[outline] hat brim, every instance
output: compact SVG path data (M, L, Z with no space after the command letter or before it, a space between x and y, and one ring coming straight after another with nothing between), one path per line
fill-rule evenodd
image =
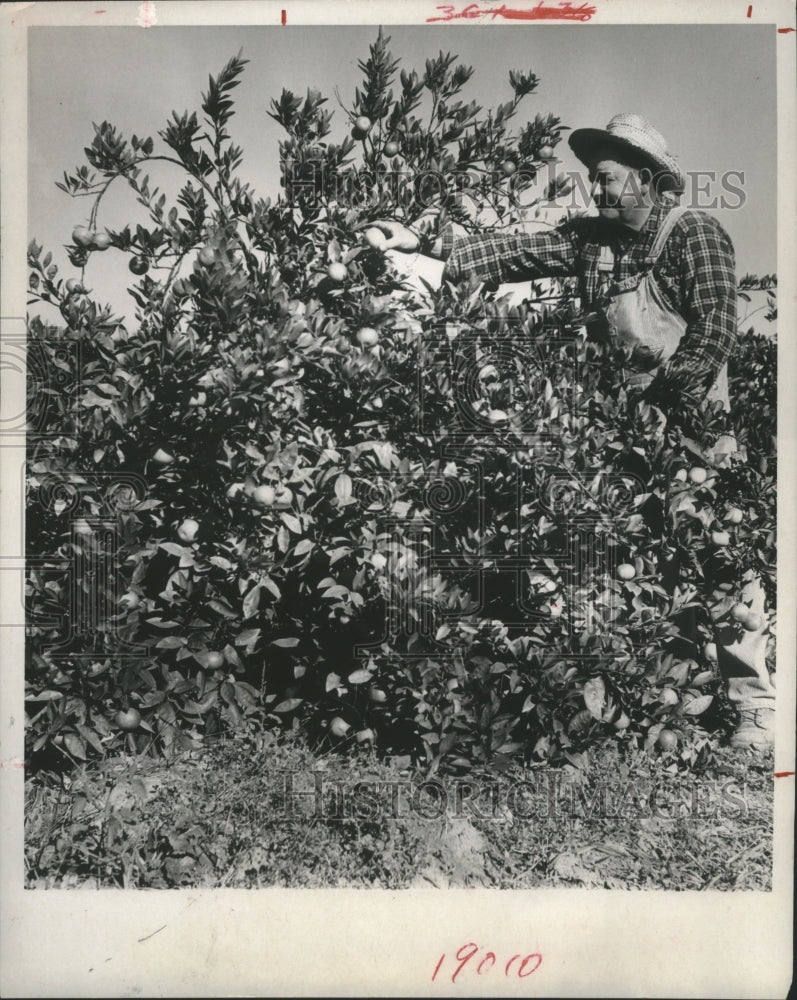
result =
M603 129L583 128L573 131L568 138L568 144L580 161L586 164L591 151L602 145L625 149L633 153L635 157L641 158L647 162L658 178L658 188L662 191L672 191L676 193L682 193L684 189L684 179L681 171L677 164L660 159L636 144Z

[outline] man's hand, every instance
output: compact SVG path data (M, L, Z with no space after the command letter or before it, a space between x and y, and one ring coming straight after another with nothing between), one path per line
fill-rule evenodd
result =
M367 226L379 229L386 237L386 241L382 249L386 251L392 249L410 253L418 251L421 242L419 234L401 223L388 220L378 220L367 223Z
M440 209L432 208L422 213L410 227L394 220L378 220L369 222L362 225L379 229L387 237L383 250L395 249L403 252L414 253L420 249L425 236L436 231L439 224Z

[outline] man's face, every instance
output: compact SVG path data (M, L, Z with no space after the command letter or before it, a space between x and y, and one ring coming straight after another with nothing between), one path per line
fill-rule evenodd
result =
M646 207L648 190L647 177L638 170L625 164L618 159L616 151L598 149L588 160L588 174L592 187L593 199L601 217L614 220L625 220L633 211Z

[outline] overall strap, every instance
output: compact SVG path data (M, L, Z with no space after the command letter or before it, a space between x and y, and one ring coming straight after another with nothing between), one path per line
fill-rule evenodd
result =
M656 263L663 250L667 240L677 222L688 209L684 206L674 206L668 213L660 225L655 237L653 244L645 262L649 268Z

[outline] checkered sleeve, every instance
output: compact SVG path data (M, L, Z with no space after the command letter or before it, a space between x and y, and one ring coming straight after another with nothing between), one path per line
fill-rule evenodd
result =
M538 233L490 233L459 237L454 237L449 226L443 233L442 254L446 262L442 279L456 282L473 276L498 282L519 281L549 276L567 277L575 274L576 248L572 231L563 226Z
M662 381L669 389L687 393L699 401L703 398L733 351L737 334L737 299L734 250L731 240L720 224L710 216L696 212L683 217L688 224L681 261L680 287L682 302L682 311L688 325L679 345L662 372Z

